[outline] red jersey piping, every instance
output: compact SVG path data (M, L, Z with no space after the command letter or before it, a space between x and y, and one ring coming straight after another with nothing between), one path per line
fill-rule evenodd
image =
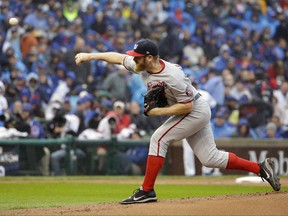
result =
M193 98L192 100L183 102L177 102L183 104L191 103L191 102L195 100Z
M160 59L159 62L161 64L162 68L159 72L153 73L152 73L148 71L147 72L151 74L158 74L162 72L165 68L165 64L163 60Z

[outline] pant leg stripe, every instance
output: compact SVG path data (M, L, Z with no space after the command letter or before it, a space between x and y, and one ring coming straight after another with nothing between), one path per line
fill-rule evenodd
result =
M163 137L171 130L177 125L186 117L191 113L187 113L187 114L183 116L180 120L173 125L159 138L158 143L157 152L157 156L159 156L160 148L160 142Z

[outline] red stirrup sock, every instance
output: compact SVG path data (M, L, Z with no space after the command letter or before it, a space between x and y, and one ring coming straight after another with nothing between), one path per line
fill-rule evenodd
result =
M149 155L148 156L146 167L146 171L144 179L142 186L144 191L149 191L153 189L155 184L156 178L164 163L165 159L165 158L159 156L155 156Z
M260 170L258 163L247 160L239 157L234 154L229 152L228 164L227 165L226 169L243 170L255 173L255 174L259 174Z

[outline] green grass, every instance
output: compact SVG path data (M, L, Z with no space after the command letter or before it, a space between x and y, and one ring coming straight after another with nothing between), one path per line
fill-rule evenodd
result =
M142 177L100 177L64 177L60 178L46 177L9 177L0 179L0 210L25 208L44 207L51 207L69 205L75 205L110 202L117 202L130 195L134 189L138 188L142 181ZM268 192L272 191L271 187L267 184L263 184L255 186L253 184L249 185L241 185L237 184L233 185L201 185L187 184L187 182L184 184L156 184L157 197L160 199L181 198L208 196L232 194L239 194L263 192ZM139 179L139 184L121 183L122 184L112 183L101 183L93 182L93 179L119 179L120 182L134 178L137 183ZM164 177L162 176L158 178L167 180L168 183L170 179L185 179L182 177ZM282 191L288 190L287 186L282 187ZM220 177L223 178L232 178L231 177Z

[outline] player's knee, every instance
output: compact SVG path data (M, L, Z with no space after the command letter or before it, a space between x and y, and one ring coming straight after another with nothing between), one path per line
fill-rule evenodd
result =
M209 161L208 158L203 158L201 159L200 160L200 161L202 165L207 167L211 167L212 164L210 159Z
M151 144L152 143L156 143L159 138L159 135L155 133L153 134L152 135L150 139Z
M167 140L163 139L162 140L160 135L154 133L151 137L150 140L149 154L154 155L159 155L163 157L165 157L168 149L168 145Z
M221 151L217 149L214 149L216 150L210 152L210 154L209 154L204 157L199 158L199 159L202 164L203 165L207 167L214 168L225 168L226 164L227 164L227 160L228 156L227 157L227 152Z

